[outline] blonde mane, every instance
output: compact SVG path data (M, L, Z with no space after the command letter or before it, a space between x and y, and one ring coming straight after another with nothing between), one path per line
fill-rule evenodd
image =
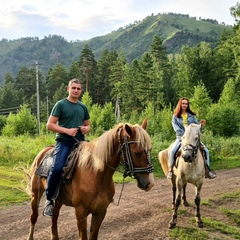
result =
M114 150L113 147L115 141L119 141L118 136L119 129L125 129L126 124L120 123L110 130L106 132L98 138L90 142L85 142L81 144L78 148L77 155L78 159L78 163L81 168L91 167L96 171L98 170L103 171L104 167L108 162L112 160L112 155ZM136 137L135 141L142 145L147 152L151 149L151 143L150 138L146 131L142 127L137 124L134 125L128 124L132 129L134 132L135 130ZM119 149L116 149L116 154Z

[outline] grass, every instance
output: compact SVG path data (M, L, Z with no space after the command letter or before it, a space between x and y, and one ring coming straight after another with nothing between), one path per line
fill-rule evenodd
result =
M233 222L239 226L240 226L240 210L234 210L228 209L224 207L221 207L220 210L221 210L223 214L227 215L232 221Z
M21 203L25 201L29 201L29 196L24 192L24 188L26 187L23 180L25 176L23 172L14 170L14 169L9 168L1 166L0 167L0 180L1 178L0 187L0 209L13 204L17 204Z
M240 239L240 210L238 209L240 201L240 191L228 193L221 195L214 199L202 199L201 203L205 205L209 205L213 210L219 210L220 215L213 218L207 218L203 217L202 219L204 223L204 228L200 229L195 226L191 227L177 227L169 232L169 236L173 239L186 240L190 239L203 240L207 240L212 239L216 240L229 239ZM230 206L235 205L237 209L230 209L226 205ZM195 218L191 218L190 221L191 224L195 224ZM230 200L231 204L228 204Z
M207 233L199 230L198 228L194 228L188 227L182 228L176 227L175 229L171 230L170 235L171 239L188 240L208 240L209 238Z
M209 218L203 218L204 223L205 227L207 227L210 233L213 232L218 232L232 238L233 239L240 239L240 228L236 226L233 226L229 224L224 223L221 221L215 219ZM222 237L218 237L220 238L214 238L217 239L222 239Z
M238 227L223 223L224 222L215 219L209 218L202 218L202 219L204 223L204 228L200 229L196 227L176 227L175 229L171 230L169 236L170 234L171 239L188 240L210 240L208 239L221 240L225 238L223 236L227 237L224 239L240 239L240 228Z

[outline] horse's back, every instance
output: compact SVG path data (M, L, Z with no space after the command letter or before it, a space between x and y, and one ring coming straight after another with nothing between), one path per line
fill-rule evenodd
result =
M158 158L161 165L163 171L166 176L168 172L168 152L169 148L168 148L164 150L163 150L158 153Z
M50 146L48 146L44 148L38 153L33 162L31 168L31 175L33 175L40 164L44 158L45 155L55 147L52 145Z

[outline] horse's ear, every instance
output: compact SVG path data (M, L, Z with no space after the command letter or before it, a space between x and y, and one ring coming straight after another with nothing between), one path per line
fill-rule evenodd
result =
M127 124L126 123L124 128L128 135L131 136L132 128Z
M146 130L148 121L147 118L145 118L142 123L142 128Z

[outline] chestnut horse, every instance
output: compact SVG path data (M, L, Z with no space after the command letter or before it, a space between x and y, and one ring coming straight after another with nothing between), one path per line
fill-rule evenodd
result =
M72 180L70 184L62 184L57 199L55 200L54 215L52 219L51 234L51 240L59 239L57 225L58 218L60 209L63 204L69 206L74 207L76 216L79 235L79 240L94 240L98 239L99 230L106 214L108 205L112 202L115 191L113 179L113 175L120 163L124 166L124 177L128 176L133 177L137 180L138 186L141 190L149 191L152 187L154 183L153 171L153 167L150 161L150 155L151 145L150 138L145 130L147 126L146 118L141 125L143 126L120 123L112 129L106 132L98 138L90 142L84 142L78 145L76 156L77 162L73 175ZM31 211L30 230L28 240L32 240L35 226L38 216L38 209L40 200L46 188L46 178L40 178L35 172L46 154L54 147L45 147L36 157L31 168L31 177L29 187L31 194ZM87 218L90 213L92 215L90 229L90 233L87 232Z
M177 214L178 208L181 203L181 199L182 191L183 189L183 197L184 205L188 207L188 203L186 199L186 187L188 182L194 185L196 190L195 198L196 210L196 216L195 214L196 222L198 227L203 227L203 223L201 219L200 212L200 194L203 183L205 177L205 173L204 160L199 148L200 146L201 125L197 124L190 124L187 128L181 140L180 152L178 152L176 161L175 162L174 172L172 180L173 200L173 213L172 218L169 224L170 229L176 227L177 221ZM166 176L168 172L168 157L171 150L172 144L169 148L159 152L158 157L160 164Z

